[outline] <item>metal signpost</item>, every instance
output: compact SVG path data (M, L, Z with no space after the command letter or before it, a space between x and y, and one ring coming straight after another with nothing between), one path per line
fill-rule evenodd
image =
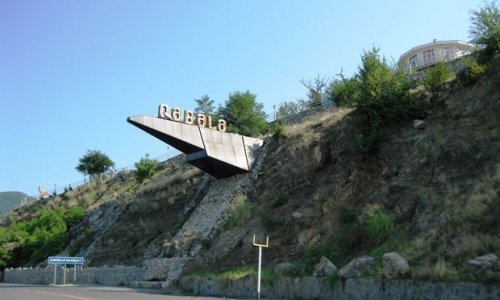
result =
M261 271L262 253L262 248L268 248L269 246L269 238L267 235L266 244L260 244L256 243L256 237L254 233L253 238L253 246L254 246L259 248L258 263L258 269L257 288L257 295L259 300L260 300L261 282Z
M66 266L67 264L74 265L74 270L73 283L76 283L76 266L79 265L83 265L85 261L86 260L82 257L57 257L52 256L48 257L48 264L50 265L54 265L54 285L56 285L57 273L57 265L63 265L64 270L63 275L63 284L66 284Z

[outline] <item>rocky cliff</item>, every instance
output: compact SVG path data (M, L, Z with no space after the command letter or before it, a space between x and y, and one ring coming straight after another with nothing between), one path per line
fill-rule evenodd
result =
M391 124L383 129L384 141L376 151L367 155L358 154L352 146L353 111L337 109L333 106L317 110L284 123L283 132L265 138L265 144L256 166L250 173L217 180L178 159L167 163L152 179L138 185L130 174L121 174L99 183L91 183L57 197L14 211L3 223L26 218L40 206L50 207L80 205L87 207L85 221L70 230L71 242L62 254L85 256L90 266L139 265L150 269L148 280L177 279L181 273L206 268L217 271L256 264L256 256L252 241L253 233L260 239L269 236L271 247L265 251L264 264L270 266L283 262L293 262L304 276L311 275L313 267L323 255L339 266L357 256L369 253L379 260L385 252L397 251L407 258L415 278L439 280L443 279L498 280L500 268L497 264L485 278L465 273L464 263L476 256L498 252L500 248L500 82L500 63L498 58L484 77L473 83L456 80L436 92L420 96L426 108L426 118L417 122L411 120Z

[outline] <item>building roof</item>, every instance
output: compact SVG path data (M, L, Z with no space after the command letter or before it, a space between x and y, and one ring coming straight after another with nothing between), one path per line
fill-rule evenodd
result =
M399 59L400 60L402 59L409 54L429 47L435 45L461 45L465 47L466 48L470 48L471 52L472 51L476 48L473 44L459 40L455 40L439 41L435 40L432 42L428 43L417 46L412 48L406 52L401 55Z

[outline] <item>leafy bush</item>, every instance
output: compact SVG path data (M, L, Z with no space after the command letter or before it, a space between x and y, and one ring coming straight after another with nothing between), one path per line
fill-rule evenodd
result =
M341 75L341 80L334 80L329 89L329 92L332 99L338 106L343 107L351 107L355 106L355 102L360 96L360 88L358 80L355 78L346 79Z
M146 154L145 157L141 157L141 158L138 163L137 161L135 164L136 169L135 176L138 182L141 183L146 179L151 177L155 174L158 167L158 161L154 159L149 158L149 154Z
M434 90L439 86L450 79L451 77L451 73L444 62L438 62L436 65L428 69L424 78L423 81L424 86L429 90Z

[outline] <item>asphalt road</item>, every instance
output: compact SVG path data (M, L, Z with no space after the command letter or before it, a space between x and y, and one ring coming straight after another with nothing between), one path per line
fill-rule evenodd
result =
M135 299L148 300L166 300L181 299L185 300L194 299L201 300L218 299L220 298L203 297L181 296L164 295L154 290L133 289L122 287L86 286L51 286L31 285L0 283L0 300L88 300L131 300Z

